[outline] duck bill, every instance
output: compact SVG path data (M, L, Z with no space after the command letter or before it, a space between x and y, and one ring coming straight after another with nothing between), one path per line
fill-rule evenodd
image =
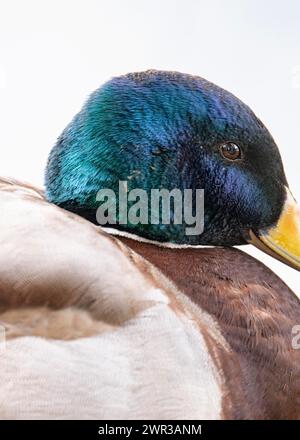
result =
M276 225L270 228L256 232L250 230L250 237L248 242L275 258L299 271L300 269L300 210L296 202L288 188L286 188L287 192L287 196L282 213Z

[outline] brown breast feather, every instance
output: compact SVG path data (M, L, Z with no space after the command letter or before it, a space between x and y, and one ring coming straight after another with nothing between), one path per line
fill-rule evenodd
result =
M300 306L298 298L275 274L260 262L239 250L231 248L172 248L156 246L122 237L122 241L155 265L177 285L190 299L217 320L223 335L232 348L232 355L206 340L216 364L224 372L223 409L224 417L238 419L244 418L267 419L296 419L300 417L300 351L292 348L292 327L300 323Z

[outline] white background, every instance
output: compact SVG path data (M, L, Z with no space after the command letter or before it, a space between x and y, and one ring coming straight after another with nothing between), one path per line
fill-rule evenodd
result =
M0 149L1 153L0 174L26 180L35 184L43 185L43 173L48 153L61 131L79 109L89 93L111 77L128 72L151 68L180 71L200 75L231 91L247 103L266 124L275 138L281 151L291 189L300 201L299 171L300 145L299 131L300 113L300 2L291 0L176 0L25 0L0 0ZM296 291L300 294L300 274L248 246L243 248L266 263Z

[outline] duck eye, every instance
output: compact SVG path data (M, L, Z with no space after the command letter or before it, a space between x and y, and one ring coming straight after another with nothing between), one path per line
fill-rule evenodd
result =
M231 142L226 142L220 146L220 151L224 158L231 160L235 160L241 157L241 151L239 146Z

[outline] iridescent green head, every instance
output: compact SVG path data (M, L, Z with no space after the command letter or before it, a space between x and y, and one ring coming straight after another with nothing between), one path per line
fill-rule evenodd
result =
M230 93L199 77L174 72L148 71L114 78L95 91L59 138L49 157L46 173L46 192L48 200L66 209L76 212L96 223L96 211L99 206L96 195L100 189L112 189L118 197L120 180L127 182L129 191L135 188L143 189L149 194L152 189L193 189L204 189L204 231L198 235L186 235L187 224L134 224L130 223L113 226L153 240L195 244L235 245L244 243L249 237L249 230L258 231L275 225L281 214L286 198L286 180L278 148L268 130L247 106Z

